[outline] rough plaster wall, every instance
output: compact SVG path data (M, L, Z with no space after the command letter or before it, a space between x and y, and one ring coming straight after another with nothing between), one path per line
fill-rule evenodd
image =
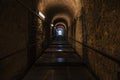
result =
M85 22L87 29L87 41L88 45L95 47L97 49L107 53L109 55L118 59L120 59L120 49L119 51L120 45L120 38L119 33L120 29L119 24L120 26L120 4L119 6L120 2L119 0L88 0L84 0L85 17L86 23ZM117 72L119 71L118 68L117 64L106 58L90 50L88 50L89 52L89 58L90 64L94 70L100 78L102 80L117 80Z

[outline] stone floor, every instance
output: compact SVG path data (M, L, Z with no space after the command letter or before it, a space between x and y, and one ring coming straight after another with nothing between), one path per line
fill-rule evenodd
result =
M81 58L80 58L72 47L69 43L70 42L61 39L57 39L55 40L49 44L49 47L45 50L43 54L35 63L32 67L31 69L26 75L23 80L96 80L86 67L82 64Z

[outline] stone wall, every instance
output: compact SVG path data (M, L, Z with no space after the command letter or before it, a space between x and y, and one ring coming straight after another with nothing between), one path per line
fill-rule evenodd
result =
M38 25L36 35L37 46L36 50L37 48L36 57L39 58L39 57L46 47L46 46L45 42L46 44L45 39L45 31L42 24L43 24L43 21L39 19L38 20Z
M78 17L76 20L76 25L74 26L75 28L75 40L81 42L83 41L82 30L82 19ZM82 57L83 55L82 49L83 49L81 44L77 43L79 42L73 42L76 44L74 46L78 54Z
M34 40L33 42L36 42L36 30L35 27L37 27L36 23L34 23L33 18L35 18L33 14L30 12L24 7L15 0L2 0L0 1L2 5L0 5L0 80L19 80L24 74L30 66L32 63L32 61L34 55L35 59L41 54L40 52L36 54L33 50L33 52L30 51L30 49L37 45L31 45L32 41L33 40ZM23 0L26 5L32 8L33 5L32 1L28 0ZM42 48L40 47L39 49L41 50ZM35 33L31 33L34 32L35 31ZM34 36L35 34L35 37L32 36ZM40 44L41 45L42 41ZM35 30L33 30L34 28Z
M116 58L116 59L120 60L120 52L119 48L120 46L120 37L119 33L120 29L119 24L120 26L120 1L118 0L84 0L83 3L84 3L85 17L85 21L87 36L87 44L111 56ZM95 72L100 78L100 80L118 80L118 75L117 75L119 71L119 67L117 63L89 49L86 50L88 50L88 54L89 60L90 65Z

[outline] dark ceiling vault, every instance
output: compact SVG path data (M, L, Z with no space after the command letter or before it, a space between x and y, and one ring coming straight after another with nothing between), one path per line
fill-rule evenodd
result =
M60 22L66 24L64 25L68 26L68 22L64 19L62 18L58 18L56 19L55 19L53 23L54 25Z
M50 24L52 20L55 16L60 15L68 16L68 17L71 22L74 16L74 12L69 6L63 5L59 5L53 4L55 5L48 5L45 9L44 13L46 17L46 21ZM63 22L67 25L68 25L68 21L64 19L60 18L58 19L54 19L56 20L52 22L56 23L59 22Z

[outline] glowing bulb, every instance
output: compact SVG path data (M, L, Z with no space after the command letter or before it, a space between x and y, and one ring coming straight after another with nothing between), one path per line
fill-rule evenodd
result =
M55 25L51 24L51 28L52 27Z

